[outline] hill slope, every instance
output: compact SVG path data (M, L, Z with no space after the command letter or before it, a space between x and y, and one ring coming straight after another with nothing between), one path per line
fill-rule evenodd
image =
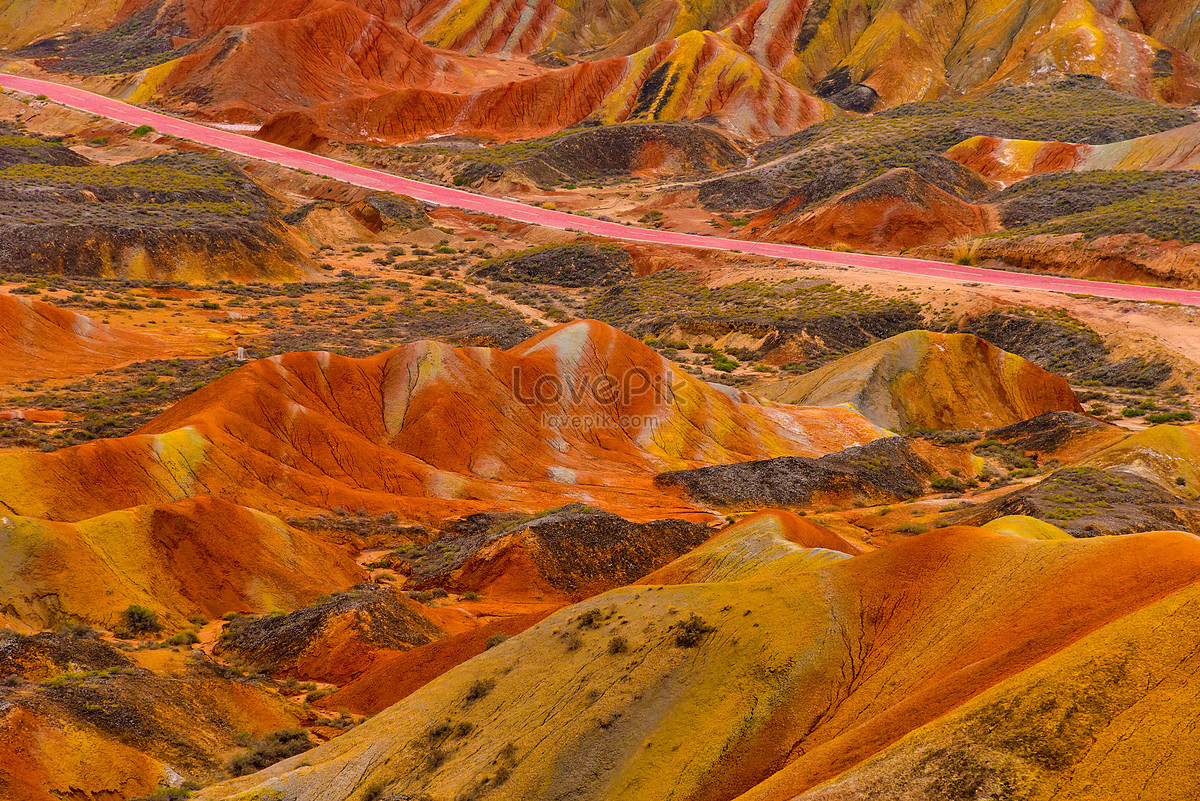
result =
M1042 798L1055 789L1086 794L1088 781L1117 793L1169 766L1182 789L1195 783L1192 735L1173 734L1178 714L1154 714L1191 692L1192 641L1200 627L1200 545L1187 535L1157 534L1083 541L1039 540L962 528L938 531L863 556L805 559L806 550L779 537L770 556L710 583L626 587L565 610L432 682L347 735L255 776L205 789L201 798L258 798L270 791L298 799L426 792L436 796L553 798L569 787L578 798L714 798L871 797L901 793L914 798L945 798L957 782L1010 798Z
M151 336L116 329L87 317L41 301L28 301L9 295L0 295L0 382L18 382L37 377L77 376L81 369L103 369L161 353L163 346Z
M1200 123L1133 139L1098 145L1004 139L993 137L973 137L950 149L946 156L989 178L1002 183L1011 183L1035 175L1058 171L1113 170L1174 171L1200 169Z

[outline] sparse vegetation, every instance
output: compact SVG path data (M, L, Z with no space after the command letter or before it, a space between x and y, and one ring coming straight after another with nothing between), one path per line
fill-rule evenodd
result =
M706 635L715 631L715 627L709 625L697 614L693 612L688 618L676 624L672 627L675 632L675 644L682 648L691 648L697 646Z
M811 205L893 169L906 166L952 194L971 200L982 198L989 189L974 173L940 155L953 146L975 135L1099 144L1160 132L1196 121L1189 113L1105 89L1074 83L1069 79L1047 87L1002 87L983 96L908 104L863 117L840 117L812 126L799 133L763 145L756 154L760 162L770 162L788 154L793 158L771 166L769 178L788 184Z
M273 732L250 744L248 751L234 756L229 762L229 772L235 776L241 776L256 772L275 763L313 748L315 744L303 729L292 728Z
M122 627L132 635L142 635L157 632L161 627L157 612L146 607L131 603L122 614Z
M494 688L496 683L494 679L477 679L470 686L464 699L466 703L471 703L487 696Z

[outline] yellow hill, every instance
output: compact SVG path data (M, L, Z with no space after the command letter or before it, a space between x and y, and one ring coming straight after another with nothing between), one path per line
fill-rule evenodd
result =
M911 427L946 429L986 429L1015 423L1051 410L1083 411L1065 379L1050 373L1030 362L971 335L910 331L875 344L804 375L758 386L759 394L782 403L824 406L848 404L880 426L901 432Z
M867 778L824 797L944 797L956 781L1005 789L1004 798L1045 798L1057 788L1127 788L1151 780L1158 766L1170 767L1173 787L1194 786L1200 775L1191 759L1198 737L1177 729L1194 669L1194 641L1200 634L1200 540L1185 534L1155 534L1087 540L1036 540L959 527L932 532L866 555L818 563L802 559L760 559L761 548L749 547L751 567L714 582L625 587L570 608L460 666L338 739L248 778L210 787L200 798L365 798L427 794L433 798L558 798L566 791L581 799L789 799L832 780ZM733 529L761 542L772 539L761 518ZM781 521L775 539L788 538Z

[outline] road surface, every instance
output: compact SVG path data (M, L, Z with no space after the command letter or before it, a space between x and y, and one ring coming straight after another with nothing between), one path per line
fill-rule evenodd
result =
M158 131L240 155L315 173L370 189L405 195L427 203L484 213L532 224L561 229L573 229L598 236L636 242L740 252L770 257L863 269L882 270L917 277L938 278L1000 286L1062 292L1133 301L1158 301L1200 306L1200 291L1103 282L988 269L894 256L837 252L792 245L713 237L628 226L550 210L515 201L412 180L162 114L80 89L24 76L0 75L0 86L47 97L56 102L133 126L150 125Z

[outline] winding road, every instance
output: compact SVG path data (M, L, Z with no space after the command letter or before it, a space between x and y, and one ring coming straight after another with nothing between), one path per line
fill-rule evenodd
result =
M144 109L106 96L44 80L8 74L0 75L0 85L34 95L43 95L60 104L134 126L151 125L158 131L242 156L272 162L289 168L306 170L369 189L405 195L427 203L493 215L531 224L561 229L572 229L603 237L636 242L740 252L770 257L863 269L882 270L917 277L927 277L1034 290L1053 291L1132 301L1159 301L1200 307L1200 291L1095 281L980 268L895 256L837 252L784 244L758 242L634 227L542 208L519 202L412 180Z

